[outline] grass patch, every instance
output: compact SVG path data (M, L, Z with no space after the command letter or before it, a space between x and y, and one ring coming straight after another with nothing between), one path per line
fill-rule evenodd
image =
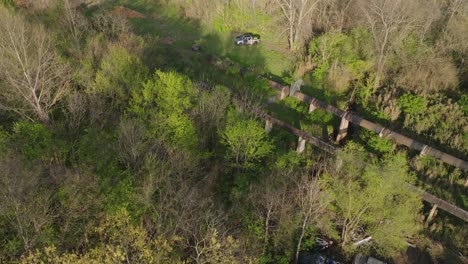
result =
M197 43L202 46L202 53L210 55L215 55L228 58L244 67L257 69L277 75L290 71L292 64L289 57L275 50L271 49L269 44L275 40L267 32L260 45L239 47L234 44L234 38L239 32L222 32L215 29L213 25L205 25L197 20L184 17L180 14L176 7L169 5L160 5L148 0L117 0L111 2L105 6L109 10L117 6L121 5L145 14L148 18L135 18L130 20L136 34L155 36L162 38L170 37L176 40L170 47L177 51L183 52L191 49L192 44Z

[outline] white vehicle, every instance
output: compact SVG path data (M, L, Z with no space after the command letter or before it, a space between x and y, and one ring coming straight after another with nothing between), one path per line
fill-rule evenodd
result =
M260 40L259 36L258 35L254 35L250 33L246 33L242 35L235 38L235 43L237 46L246 45L254 45L259 44Z

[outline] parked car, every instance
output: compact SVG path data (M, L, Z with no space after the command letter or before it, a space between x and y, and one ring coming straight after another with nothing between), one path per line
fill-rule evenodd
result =
M259 35L255 35L251 33L245 33L245 34L238 36L235 39L235 43L237 46L246 45L254 45L259 44L260 40L260 36Z
M387 264L384 262L379 260L372 257L366 256L359 254L358 254L354 257L353 264Z

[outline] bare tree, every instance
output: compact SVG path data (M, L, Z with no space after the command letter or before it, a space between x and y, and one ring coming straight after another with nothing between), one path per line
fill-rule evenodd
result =
M318 28L322 31L326 32L335 30L341 32L345 29L351 28L350 22L354 20L352 9L354 6L355 0L321 0L319 4L317 5L317 9L315 13L311 18L313 24L313 28Z
M80 126L84 124L88 115L89 102L88 104L89 99L84 94L74 91L67 97L65 116L66 123L71 132L74 131L79 131Z
M0 108L6 110L12 111L28 119L33 120L36 118L45 123L50 122L49 112L58 102L69 93L70 74L67 66L59 61L58 56L54 50L51 37L49 33L45 31L43 27L30 25L22 18L12 14L5 9L0 8Z
M364 15L367 26L373 35L377 54L377 64L376 75L374 83L374 91L378 88L383 75L387 57L393 46L398 44L405 37L410 33L416 22L415 10L417 5L417 1L391 0L360 0L359 5Z
M133 120L122 120L119 129L118 141L119 145L119 152L123 160L127 163L127 167L136 169L143 159L146 148L147 143L145 139L145 131L144 127Z
M310 17L313 13L314 10L317 10L317 6L322 0L275 0L275 1L281 10L283 15L287 22L288 28L287 30L288 34L289 46L291 50L297 49L296 44L303 39L307 29L310 24Z
M327 202L324 198L320 183L318 179L309 175L305 175L300 178L297 184L297 196L296 196L298 208L298 212L301 220L299 237L297 243L295 255L295 259L296 263L297 263L301 246L307 227L312 224L317 224L319 221L319 217L323 217L327 210Z
M200 147L205 148L208 146L215 146L218 141L216 137L217 136L217 132L221 126L225 116L224 114L229 103L229 91L228 91L221 87L215 87L213 91L210 92L206 91L201 92L197 107L194 112L196 119L196 124L200 132Z
M88 29L88 24L86 18L79 12L75 9L76 4L71 0L64 0L62 23L64 27L70 33L73 40L77 43L79 42L82 36Z
M464 54L468 53L468 34L466 34L466 29L468 25L468 2L461 0L449 0L444 2L444 6L443 4L440 9L444 10L443 15L444 15L442 28L439 33L439 38L435 47L440 51L445 54L449 54L450 52L455 51Z
M319 219L330 219L325 217L328 211L327 208L329 200L325 194L321 189L322 186L318 179L311 176L303 172L300 174L294 170L285 169L274 173L268 178L260 188L257 188L250 198L255 208L255 212L264 223L263 240L263 253L269 248L277 248L280 246L287 248L296 248L295 255L295 260L297 261L303 240L308 228L313 225L326 230L326 224ZM292 244L291 237L295 235L299 227L299 237L296 244Z
M255 208L257 215L262 219L264 224L263 243L262 251L265 254L270 242L271 237L276 231L273 223L277 223L276 228L281 227L281 211L288 210L288 214L290 218L294 204L285 202L290 201L293 194L288 183L280 177L288 178L279 173L275 173L269 176L263 186L255 189L255 191L250 198Z
M0 161L0 216L4 217L11 226L16 232L23 244L24 250L30 249L37 241L40 237L41 233L46 226L51 223L53 217L52 202L52 193L50 192L41 190L41 168L30 169L20 158L12 155L8 155Z
M126 18L120 16L116 16L110 13L101 12L103 13L99 13L93 17L93 23L94 29L106 35L107 38L111 40L117 40L125 38L130 38L132 35L131 28Z
M421 94L428 94L453 88L458 85L458 72L456 67L450 57L435 52L432 48L418 56L406 56L404 51L399 52L400 65L401 66L395 69L394 78L395 83L407 89L412 90Z
M72 237L78 237L87 230L86 226L94 223L97 210L102 203L102 197L99 188L98 177L89 173L70 170L62 174L62 180L60 183L60 196L61 194L60 205L58 208L61 222L59 226L60 230L59 236L64 242Z

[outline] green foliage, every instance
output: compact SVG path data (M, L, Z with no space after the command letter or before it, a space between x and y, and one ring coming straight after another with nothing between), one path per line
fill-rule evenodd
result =
M115 147L116 142L112 134L108 133L105 131L95 128L89 128L85 130L85 134L81 136L77 145L76 155L78 164L84 165L94 169L100 175L108 177L113 177L119 174L118 165L117 163L118 159L117 151Z
M121 105L127 101L131 92L135 90L140 90L141 84L147 79L148 71L139 58L130 54L125 48L119 47L112 47L106 56L101 61L99 69L96 74L94 83L91 92L104 94L112 98L114 104ZM85 62L86 66L90 62Z
M244 263L253 264L257 263L257 259L248 256L248 254L240 254L241 250L241 243L237 240L231 236L223 237L215 228L211 228L207 232L202 254L200 256L200 263L208 263L231 264L239 264Z
M265 237L264 238L265 226L262 219L263 218L256 217L255 215L251 214L247 214L243 217L243 221L246 227L246 230L249 235L252 236L255 242L262 241L264 241Z
M468 116L468 94L463 94L460 99L460 100L456 103L462 107L464 114Z
M423 55L429 51L430 51L430 49L427 44L423 42L415 36L411 35L404 39L404 40L402 44L402 47L408 55L413 56L419 56Z
M180 113L186 111L195 105L196 91L192 83L187 77L174 72L169 72L165 73L160 71L156 71L153 81L146 82L143 93L147 101L149 96L156 94L155 102L162 112L174 111Z
M313 77L313 79L318 85L326 79L328 72L330 66L329 65L328 61L324 61L326 62L321 63L314 71L312 75Z
M22 14L34 13L32 21L44 21L60 52L73 64L76 88L88 92L85 104L93 109L70 109L83 106L65 104L55 113L50 127L24 122L14 124L11 135L0 128L0 163L15 150L29 159L44 161L24 164L12 162L12 169L34 166L31 172L15 175L0 170L0 177L13 176L31 186L11 193L21 204L17 221L26 221L26 235L40 237L27 246L11 223L15 203L0 199L0 214L5 211L5 204L13 208L0 218L0 262L47 263L257 263L287 263L291 262L300 214L296 171L316 172L313 162L327 162L324 157L316 161L290 150L297 140L294 136L278 129L273 130L274 146L265 133L262 123L228 108L232 94L223 86L210 91L196 88L190 78L201 79L211 84L222 83L229 85L237 98L258 106L274 94L262 77L267 69L286 80L295 54L283 51L283 22L273 17L282 10L265 6L269 1L223 1L228 4L200 0L119 0L85 10L89 14L106 12L120 4L144 13L146 18L130 19L136 34L153 35L154 45L145 46L145 59L138 56L142 45L119 35L127 30L126 19L104 21L97 33L84 23L78 36L67 36L56 6L39 12L22 10ZM421 202L403 186L414 181L403 155L394 152L395 144L368 131L360 131L359 138L367 143L368 152L377 153L382 160L370 159L364 150L352 145L340 156L341 166L321 179L334 201L329 210L319 214L320 228L307 225L301 246L303 250L311 249L317 232L338 239L338 230L329 230L332 222L343 230L344 250L352 251L350 234L361 228L375 240L368 246L382 255L393 255L418 229L415 219ZM375 53L374 37L368 30L351 25L345 32L324 32L313 38L308 48L315 70L310 76L312 85L303 87L306 93L342 108L351 100L378 117L388 119L390 115L370 107L373 100ZM455 90L454 101L440 95L422 97L407 93L396 100L384 92L377 94L402 109L405 127L423 137L467 153L468 147L468 96ZM437 50L426 41L410 35L388 57L387 82L405 89L407 84L427 84L453 86L451 57L463 59L463 54L453 54L443 38L438 38ZM308 132L315 131L320 136L329 136L339 120L319 108L309 115L307 105L289 97L272 107L284 107L272 115ZM450 183L463 183L463 173L433 158L418 157L412 165L418 172L447 178ZM263 45L238 48L232 44L233 31L261 33ZM77 140L64 144L63 126L73 114L92 126L76 130ZM207 63L206 54L230 57L230 65L223 73ZM123 140L127 139L128 155L142 160L142 166L124 166L122 159ZM129 125L126 139L114 127L119 121L129 119L147 127L140 129ZM465 230L453 228L451 222L444 223L449 233L462 246ZM443 197L463 205L467 195L447 194L447 190L436 189ZM225 209L217 203L217 193L223 195L224 187L231 203ZM174 71L156 71L152 77L142 61L152 68L179 69L190 77ZM170 37L177 39L173 45L159 45L159 37ZM111 110L102 110L100 105L93 108L93 101L110 102ZM187 50L193 42L203 45L202 54ZM274 177L272 185L256 186L253 182ZM0 0L0 5L13 6L15 0ZM236 239L226 234L235 224ZM210 2L208 10L193 10L195 6L203 6ZM260 259L249 258L251 252L263 255ZM209 150L211 157L196 164L204 155ZM194 20L190 19L201 14L209 16ZM1 116L2 122L9 123L9 117ZM413 78L419 72L429 73ZM256 2L258 9L249 7Z
M371 68L368 52L362 48L365 42L369 40L369 36L364 29L355 29L350 34L346 34L338 32L328 32L312 40L309 44L309 52L313 59L318 65L313 74L314 85L333 90L339 93L345 92L350 87L351 81L364 79L366 74Z
M375 74L370 72L368 78L364 80L357 83L357 90L358 88L357 94L358 100L361 105L365 108L369 108L370 98L373 92L373 83L375 79Z
M84 252L76 253L59 253L54 246L46 247L42 249L31 252L22 259L20 263L26 264L41 263L76 263L80 264L93 263L148 263L163 264L168 263L181 264L185 263L176 256L173 251L173 246L179 239L175 237L169 240L161 238L154 238L150 237L144 228L132 224L131 218L125 208L114 213L110 214L100 222L99 226L90 231L88 236L97 238L98 243L96 245L88 244Z
M411 129L415 132L434 139L441 143L449 146L455 149L466 152L468 151L468 141L466 141L466 133L465 129L468 124L468 116L464 113L463 109L459 104L452 102L452 100L440 95L435 95L427 97L427 104L425 110L421 112L414 112L405 113L404 120L404 126Z
M307 105L300 101L295 98L291 97L288 97L281 101L284 102L284 105L289 108L297 111L301 113L307 113L308 109Z
M388 154L392 152L395 148L393 141L389 139L381 138L376 134L374 132L367 130L361 130L359 134L360 139L371 148L372 152L376 152L382 154Z
M351 31L350 37L351 37L353 43L351 48L358 58L360 58L363 60L371 62L373 61L375 55L373 54L374 44L374 37L371 32L367 29L363 27L354 27Z
M235 2L229 2L229 4L225 5L222 12L218 16L214 18L213 23L214 28L219 32L245 31L249 31L259 33L264 33L268 28L271 22L272 18L270 15L257 9L246 8L242 6Z
M265 157L273 150L273 146L268 139L263 127L258 124L255 120L245 117L238 113L233 108L228 112L226 128L221 133L223 143L228 149L227 156L234 164L236 166L243 168L253 168L255 164L262 160Z
M122 173L114 175L112 179L105 179L101 182L102 190L105 198L103 202L103 205L107 213L114 213L124 208L129 211L129 214L133 215L139 213L137 208L134 208L137 206L132 206L133 199L135 192L133 185L128 175Z
M14 124L13 131L11 138L14 148L20 153L24 155L27 159L31 160L40 159L46 155L51 150L52 144L52 135L48 129L42 124L26 122L27 121L21 121Z
M342 223L342 244L350 251L351 234L361 228L365 229L367 235L371 235L380 254L386 256L394 255L406 246L405 239L413 235L418 231L417 216L418 212L421 207L421 201L417 194L411 191L406 184L414 182L414 177L408 173L408 167L405 156L401 154L391 155L380 161L373 160L371 164L367 163L368 158L364 149L354 144L349 144L340 156L341 164L336 172L323 178L329 192L334 196L334 209Z
M245 83L246 81L245 85L248 85L251 90L255 91L255 94L259 96L260 97L269 97L274 95L276 94L272 92L267 80L263 78L259 78L257 74L253 73L249 73L251 74L248 74L244 77Z
M313 226L308 226L305 231L301 246L301 250L306 251L310 250L315 246L316 242L317 228Z
M444 163L438 159L434 157L430 156L420 156L415 159L413 165L416 171L422 175L428 177L427 182L430 182L434 180L434 178L440 178L444 180L444 182L448 182L451 184L456 184L458 180L460 180L462 175L462 171L458 168L454 168ZM441 191L439 188L438 184L434 184L434 192L437 192L439 196ZM444 193L443 197L446 199L451 196L456 194L453 192L446 195ZM461 200L465 199L463 193L461 196Z
M333 114L329 113L322 109L316 109L307 117L312 123L317 124L330 124L334 119L334 118Z
M196 104L197 95L196 90L188 77L175 72L163 72L158 70L151 79L144 84L142 90L135 90L132 94L132 98L130 104L129 112L138 116L144 123L148 123L150 129L150 133L154 136L168 141L171 146L179 146L187 150L195 151L197 144L197 136L195 127L188 113Z
M14 0L1 0L0 3L1 4L6 7L9 8L14 7Z
M5 132L1 126L0 127L0 159L5 152L6 152L7 148L7 144L9 140L10 136L6 131Z
M224 126L225 116L226 110L230 103L230 91L225 87L221 86L217 86L211 91L201 91L196 110L195 108L196 123L198 131L200 146L205 149L213 149L219 144L218 131L219 129Z
M347 35L343 33L335 32L329 32L324 34L317 38L313 39L309 45L309 53L314 57L312 58L320 59L324 62L326 61L330 62L336 60L346 64L358 60L358 55L354 49L354 45L352 37Z
M413 115L421 113L426 110L427 102L425 98L415 95L410 94L412 93L405 93L405 94L398 98L397 103L398 106L407 114Z
M292 150L291 150L286 153L279 156L275 162L275 168L279 169L280 170L293 170L299 168L305 164L306 164L307 160L306 159L303 155L299 155L296 151Z

